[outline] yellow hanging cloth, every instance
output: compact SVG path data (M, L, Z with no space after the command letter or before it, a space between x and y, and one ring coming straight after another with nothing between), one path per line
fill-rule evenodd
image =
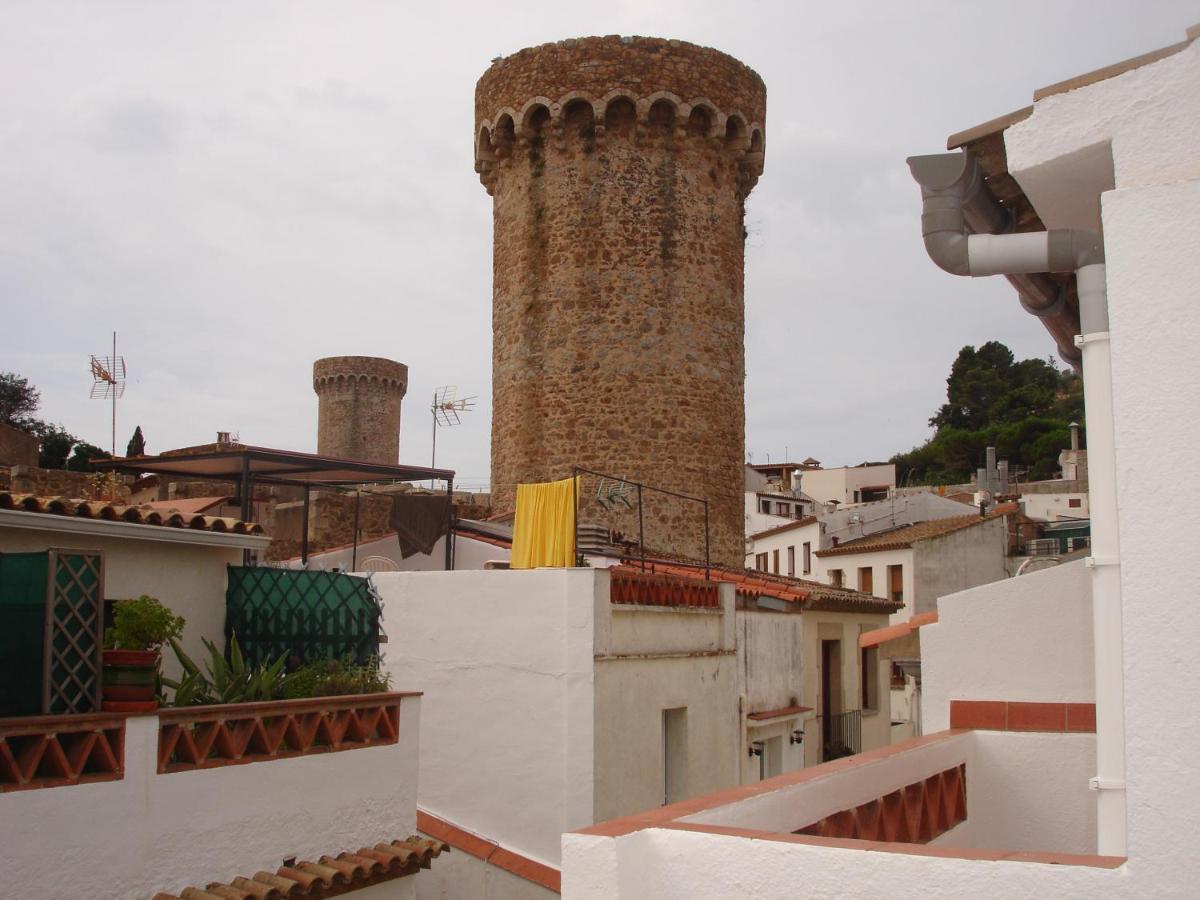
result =
M547 483L523 484L517 485L512 549L510 565L511 569L524 569L541 567L570 567L575 565L575 522L581 478L577 477Z

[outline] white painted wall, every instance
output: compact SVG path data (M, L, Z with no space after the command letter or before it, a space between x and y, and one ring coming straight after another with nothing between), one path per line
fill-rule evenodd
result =
M206 637L223 647L228 565L241 565L243 551L236 546L224 547L75 533L0 526L0 552L42 551L51 548L89 549L103 551L105 563L104 588L105 599L120 599L147 594L155 597L186 620L182 644L196 661L208 657L201 640ZM166 677L177 678L181 670L169 648L164 651L162 669ZM29 515L54 521L57 517L31 513Z
M553 866L559 865L559 833L593 823L593 715L594 709L593 636L599 569L545 569L525 571L379 573L374 577L384 603L384 627L390 638L384 663L395 683L426 693L422 733L420 805L433 814L458 823L510 849Z
M402 699L398 744L162 775L157 773L158 716L129 717L125 741L125 774L123 780L0 793L0 896L33 900L41 898L112 898L149 897L159 891L180 892L184 887L277 869L288 855L308 859L405 837L415 832L418 751L421 697Z
M768 553L766 571L774 573L773 554L774 550L779 550L779 565L778 574L787 575L792 574L798 578L814 580L813 572L804 573L804 564L803 543L809 542L813 556L812 563L815 569L817 562L815 554L820 547L821 535L821 527L818 520L805 525L799 525L779 534L756 538L748 544L749 550L746 559L746 568L756 568L756 555L762 553ZM793 548L795 556L795 573L788 573L788 547Z
M827 469L802 470L797 473L800 480L799 488L819 503L834 501L843 504L856 503L855 492L865 486L875 487L883 484L894 488L896 483L895 466L891 464L874 466L846 467Z
M737 784L738 727L733 585L720 584L720 609L697 609L611 604L608 571L600 570L597 575L594 648L595 674L594 814L597 821L661 805L664 794L664 710L686 708L686 757L681 780L684 796L695 796Z
M893 550L884 550L814 557L814 579L825 584L833 584L832 571L840 568L844 574L844 587L858 590L860 568L870 568L872 572L872 596L887 597L889 586L888 567L892 565L902 565L902 581L905 606L890 616L890 624L906 621L914 612L914 598L916 591L914 580L914 551L911 547Z
M923 728L927 734L949 728L949 703L951 699L1053 702L1094 702L1094 679L1090 574L1081 560L945 596L938 603L939 622L921 627Z
M1041 900L1046 897L1141 897L1133 881L1124 870L1018 862L998 862L858 850L671 829L646 829L616 839L587 835L564 835L563 896L577 900L708 897L754 900L787 900L799 896L822 897L885 896L899 900L953 900L966 896L1012 900Z
M417 879L403 879L385 884L396 884L406 880L415 882L417 900L553 900L558 896L555 892L520 877L460 850L453 850L448 854L442 853L428 871L422 871Z
M1057 521L1061 519L1087 519L1090 515L1087 494L1076 492L1065 492L1061 493L1027 493L1021 495L1022 510L1029 518L1041 521ZM1078 508L1071 506L1071 500L1079 502Z
M1095 772L1095 734L974 732L974 754L968 766L968 832L958 835L954 845L1022 851L1096 854L1096 799L1086 782Z
M770 833L785 836L830 814L862 804L954 766L966 764L968 820L932 842L940 849L1094 853L1094 807L1079 774L1093 765L1091 736L974 732L952 735L883 757L833 767L793 784L781 777L775 790L730 801L681 818L681 823ZM719 843L695 840L695 832L650 828L617 839L564 834L563 894L567 897L644 897L649 896L794 897L801 881L804 896L963 896L963 884L970 884L971 896L1061 896L1045 867L829 848L724 835ZM1092 884L1085 875L1064 875L1061 887ZM713 853L737 878L709 870ZM1006 877L996 883L990 879L998 866ZM710 880L705 884L694 878L697 870ZM764 846L770 848L765 858L756 856ZM791 855L797 847L805 847L801 856Z

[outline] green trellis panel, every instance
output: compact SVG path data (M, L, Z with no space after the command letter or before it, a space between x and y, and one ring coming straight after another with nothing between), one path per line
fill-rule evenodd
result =
M360 664L378 655L381 606L369 580L344 573L230 566L228 572L225 635L235 634L248 664L255 665L271 662L284 653L293 663L323 658L333 659L351 656Z
M0 716L93 712L99 709L103 596L103 556L97 551L52 550L38 552L0 554L0 671Z

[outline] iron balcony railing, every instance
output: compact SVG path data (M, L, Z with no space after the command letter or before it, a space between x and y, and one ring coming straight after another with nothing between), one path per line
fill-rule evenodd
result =
M828 761L857 754L862 751L861 725L861 710L852 710L827 716L818 717L822 742L822 761Z

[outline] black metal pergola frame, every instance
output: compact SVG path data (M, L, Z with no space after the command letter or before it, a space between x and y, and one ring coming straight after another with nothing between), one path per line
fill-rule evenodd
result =
M184 453L96 460L89 463L96 469L138 474L147 473L184 479L228 481L238 485L241 517L245 522L251 520L254 483L299 487L304 489L301 559L307 565L310 493L313 488L343 488L347 486L377 485L426 481L443 481L446 487L448 514L445 548L445 569L452 570L454 541L453 470L355 460L261 447L239 445L228 448L190 454ZM358 495L356 491L354 539L355 557L358 543Z

